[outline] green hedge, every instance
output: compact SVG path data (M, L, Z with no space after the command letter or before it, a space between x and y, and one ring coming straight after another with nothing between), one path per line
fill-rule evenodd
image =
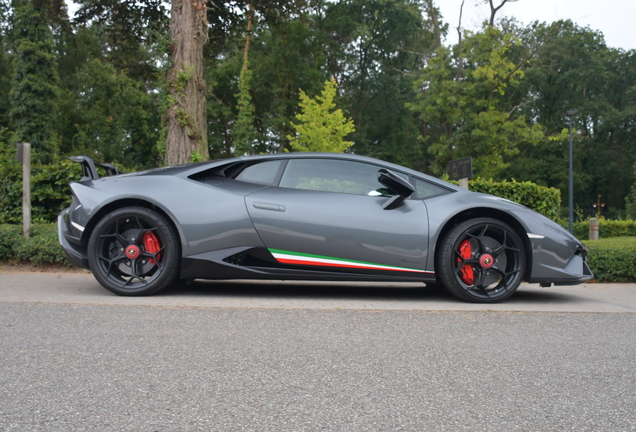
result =
M594 273L596 282L636 282L636 237L613 237L615 238L602 239L594 241L584 241L589 250L588 263Z
M0 225L0 260L15 263L29 263L36 266L47 265L71 266L58 242L56 224L41 224L32 226L31 237L27 239L22 238L21 225ZM584 241L589 250L588 262L598 282L636 282L636 237L618 237L593 241Z
M31 227L30 237L26 240L22 235L22 225L14 225L2 224L0 227L0 260L16 263L28 263L36 266L47 265L55 265L70 266L70 265L59 243L57 233L57 224L36 224Z
M604 239L616 237L623 237L636 236L636 220L612 220L601 218L599 221L599 238ZM573 227L574 235L581 240L585 240L589 239L589 220L574 222ZM561 223L567 227L567 221Z
M524 182L518 182L514 180L498 182L479 178L469 181L469 187L470 191L485 193L501 197L518 203L526 206L540 213L553 220L557 219L560 213L561 203L560 192L558 189L541 186L528 181Z
M61 210L69 205L71 199L68 185L71 180L79 180L81 176L81 165L66 159L59 159L54 164L48 165L33 164L31 172L31 189L32 221L38 223L53 222ZM0 224L10 223L15 224L22 224L22 166L15 160L4 160L0 167Z

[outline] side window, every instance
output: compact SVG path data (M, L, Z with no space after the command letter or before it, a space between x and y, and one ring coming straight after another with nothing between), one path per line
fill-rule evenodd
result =
M264 184L274 184L282 164L282 160L273 160L271 161L266 161L251 165L242 170L236 178L238 180L255 183Z
M348 161L325 159L290 159L287 165L280 182L280 187L343 193L349 194L379 196L389 193L377 180L380 167L364 163Z
M430 198L431 197L444 194L450 192L446 189L441 187L425 181L413 177L413 181L415 185L417 198L420 199Z

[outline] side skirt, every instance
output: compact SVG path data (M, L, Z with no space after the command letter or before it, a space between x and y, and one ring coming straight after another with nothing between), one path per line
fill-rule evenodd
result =
M250 279L348 281L435 282L435 273L428 271L406 271L402 269L395 269L387 266L373 267L355 265L350 267L348 263L344 265L337 263L306 263L301 260L293 260L285 262L285 258L278 260L268 250L241 247L205 253L182 258L181 279Z

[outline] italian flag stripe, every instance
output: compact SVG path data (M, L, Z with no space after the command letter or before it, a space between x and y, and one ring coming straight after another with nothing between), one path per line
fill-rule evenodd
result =
M278 262L286 264L310 265L349 268L396 271L423 273L434 273L431 271L423 270L376 264L367 262L344 259L288 251L273 249L269 249L270 253L275 257Z

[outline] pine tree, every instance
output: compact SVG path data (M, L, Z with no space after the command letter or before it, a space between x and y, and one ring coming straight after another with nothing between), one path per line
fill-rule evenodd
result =
M288 136L292 149L296 151L331 152L337 153L343 152L350 147L353 143L349 141L344 141L345 136L355 131L354 123L351 119L347 119L341 109L335 109L334 99L336 94L336 80L326 81L320 96L312 99L301 90L300 95L301 102L299 104L302 112L295 116L301 123L292 125L296 131L296 136Z
M55 130L59 89L58 85L59 81L53 35L47 19L45 10L37 11L29 0L21 0L14 3L15 13L14 17L15 47L16 55L14 61L12 89L10 93L11 108L10 115L16 138L19 142L29 142L32 146L35 160L45 163L50 162L57 150L57 142Z

